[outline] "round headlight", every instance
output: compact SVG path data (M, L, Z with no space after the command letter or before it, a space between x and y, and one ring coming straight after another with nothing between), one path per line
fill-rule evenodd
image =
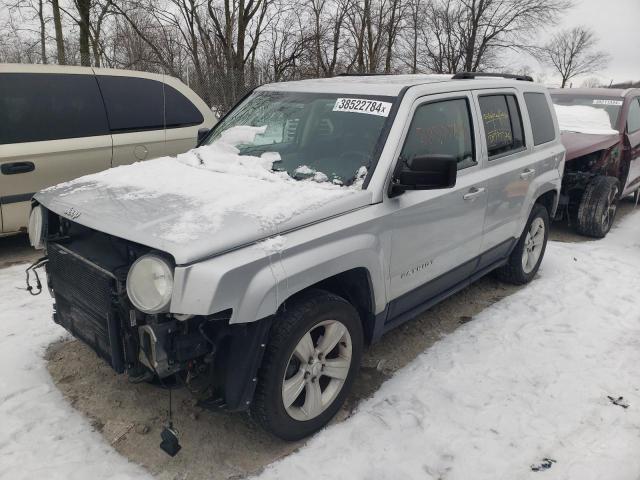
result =
M44 216L43 209L39 204L32 209L29 219L28 230L29 241L32 247L36 249L44 249Z
M152 254L148 254L137 259L129 270L127 278L126 286L128 297L135 307L144 312L153 314L167 311L171 299L173 287L173 275L172 268L167 261L160 257Z

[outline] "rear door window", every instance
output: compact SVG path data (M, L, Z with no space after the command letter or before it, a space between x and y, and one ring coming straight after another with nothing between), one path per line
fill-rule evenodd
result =
M99 75L98 78L106 106L110 125L113 132L124 132L152 130L167 128L177 128L200 124L204 120L201 113L194 104L174 88L156 80L132 77Z
M536 93L530 92L524 94L525 101L530 120L533 133L534 145L540 145L554 140L555 136L555 131L553 119L546 96L542 93Z
M108 135L109 131L104 108L96 80L93 75L75 74L43 74L21 73L2 73L0 77L0 144L7 144Z
M406 161L418 156L433 154L444 154L454 156L457 160L459 170L476 165L472 128L472 121L468 102L466 97L429 103L418 106L416 110L400 156Z
M488 155L490 160L524 149L524 135L520 113L516 97L513 95L500 95L487 95L479 97L479 102L485 133L488 151Z

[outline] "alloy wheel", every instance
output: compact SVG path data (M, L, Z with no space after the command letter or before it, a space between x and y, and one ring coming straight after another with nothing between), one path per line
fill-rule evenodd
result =
M306 421L317 417L331 405L342 389L351 367L353 348L350 334L345 325L336 320L326 320L315 325L301 337L289 359L282 383L282 400L287 414L294 419L300 421Z
M544 245L545 233L545 225L543 219L537 216L532 222L525 238L522 259L522 268L525 274L529 274L534 269L538 262Z

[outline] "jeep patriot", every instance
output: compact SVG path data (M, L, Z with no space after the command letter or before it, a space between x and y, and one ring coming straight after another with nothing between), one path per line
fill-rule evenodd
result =
M127 374L132 382L178 380L206 407L249 411L260 424L280 438L294 441L321 429L340 409L358 371L364 345L377 341L382 335L492 271L505 281L524 285L535 276L544 255L550 223L558 204L565 153L548 91L525 76L462 74L452 75L347 76L263 85L239 102L191 152L107 170L47 189L35 195L29 229L32 245L44 249L47 284L55 303L54 320L88 345L117 372Z

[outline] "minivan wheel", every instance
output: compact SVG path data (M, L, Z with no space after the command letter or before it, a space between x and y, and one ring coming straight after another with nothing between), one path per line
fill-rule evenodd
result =
M525 284L532 280L537 272L542 261L546 248L549 231L549 214L545 207L535 203L524 230L521 236L513 250L506 264L495 271L500 280L517 285Z
M312 290L286 305L285 309L274 318L263 362L258 375L258 383L251 409L252 416L268 431L276 436L289 441L301 439L324 427L339 410L350 390L360 365L363 346L363 333L359 316L354 307L341 297L322 290Z
M617 210L617 205L619 193L619 183L617 179L613 177L598 176L594 178L587 186L584 192L578 209L577 230L580 234L596 238L602 238L606 236L613 224Z

